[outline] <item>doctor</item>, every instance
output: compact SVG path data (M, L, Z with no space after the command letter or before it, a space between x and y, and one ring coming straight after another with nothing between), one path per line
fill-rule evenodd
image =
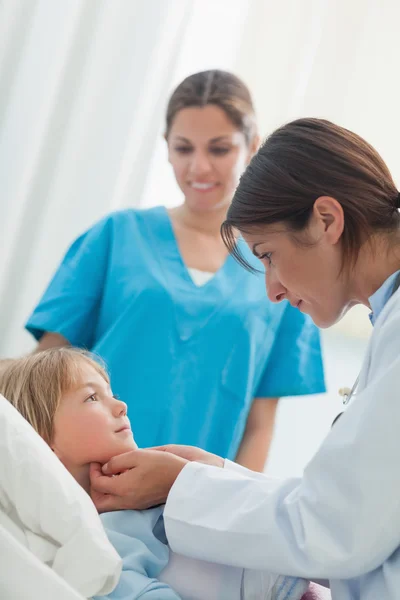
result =
M265 142L242 177L221 232L228 247L239 260L244 260L235 242L235 231L239 229L252 251L265 266L268 298L277 303L287 300L300 311L310 315L319 327L334 325L355 303L369 306L374 328L360 376L345 413L339 418L300 479L276 481L194 448L167 447L168 452L137 451L117 457L102 468L107 475L130 469L116 478L105 477L98 468L92 468L94 497L100 509L141 507L166 501L165 522L170 546L177 552L199 558L312 578L329 579L333 600L397 600L400 596L400 290L396 289L400 281L400 195L383 160L374 149L356 134L321 119L300 119L278 129Z

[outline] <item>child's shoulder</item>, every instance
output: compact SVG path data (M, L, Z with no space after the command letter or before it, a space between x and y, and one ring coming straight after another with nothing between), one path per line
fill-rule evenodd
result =
M100 515L101 520L105 529L122 533L127 536L134 537L145 536L152 533L163 514L163 506L141 511L131 510L126 510L107 512Z

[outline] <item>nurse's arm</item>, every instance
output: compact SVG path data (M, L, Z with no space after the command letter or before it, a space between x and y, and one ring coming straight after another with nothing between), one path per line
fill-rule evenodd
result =
M57 333L49 332L45 332L36 347L35 351L38 352L52 348L58 347L69 346L70 344L66 338L61 335Z
M237 463L254 471L262 472L266 462L273 435L278 398L255 398L249 413L243 438L236 457Z

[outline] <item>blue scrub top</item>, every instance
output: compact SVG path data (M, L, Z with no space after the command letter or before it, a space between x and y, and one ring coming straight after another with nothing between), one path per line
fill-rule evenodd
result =
M60 333L74 346L87 348L101 356L109 369L113 392L126 401L136 441L142 447L172 443L195 445L234 460L240 444L253 398L307 394L325 391L319 332L310 319L286 303L274 304L267 300L263 273L255 275L246 271L230 255L223 266L209 282L200 287L195 285L182 259L168 214L164 206L148 210L125 210L108 215L73 243L40 302L27 323L27 328L38 340L46 331ZM243 251L250 262L260 268L258 263L243 242Z

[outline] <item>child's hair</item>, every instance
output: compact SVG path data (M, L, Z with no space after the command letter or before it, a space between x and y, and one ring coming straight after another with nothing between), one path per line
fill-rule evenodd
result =
M2 374L9 366L15 359L11 358L8 358L4 359L0 359L0 376L1 378Z
M85 363L95 369L109 384L109 378L104 367L98 362L98 358L85 351L69 347L53 348L17 359L9 360L0 371L0 392L24 417L47 443L50 443L53 437L53 427L54 417L63 394L72 389L78 380L81 366Z

